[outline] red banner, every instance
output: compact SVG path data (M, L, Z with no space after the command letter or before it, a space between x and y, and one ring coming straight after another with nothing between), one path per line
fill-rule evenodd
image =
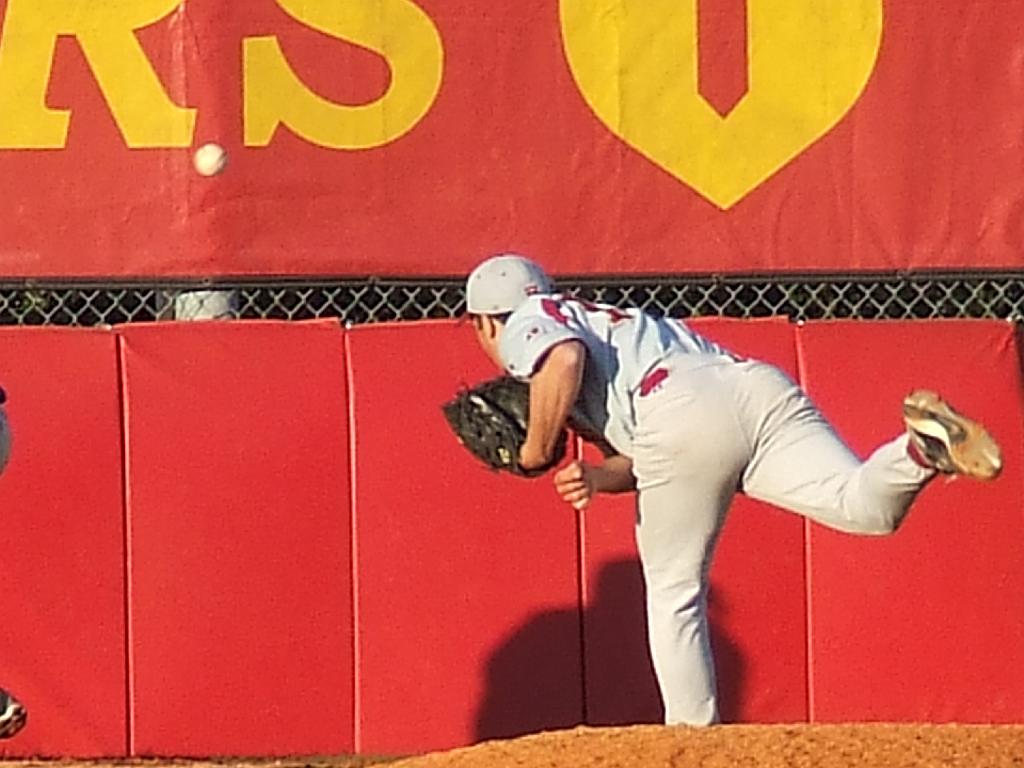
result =
M1024 257L1024 33L1019 2L827 0L348 0L103 0L0 0L0 276L457 275L496 250L527 251L556 273L658 273L1021 267ZM198 157L195 151L210 142L224 149Z

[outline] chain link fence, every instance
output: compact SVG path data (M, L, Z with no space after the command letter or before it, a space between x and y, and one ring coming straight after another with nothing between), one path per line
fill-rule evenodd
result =
M353 324L401 320L456 317L465 310L463 278L420 280L370 279L194 283L112 284L40 282L0 283L0 325L40 325L91 326L172 319L211 318L302 320L336 317ZM628 278L564 278L557 281L561 291L617 306L639 306L651 312L679 317L708 316L753 317L784 315L796 320L847 318L873 319L994 318L1019 321L1024 317L1024 272L1014 273L908 273L894 274L652 277Z

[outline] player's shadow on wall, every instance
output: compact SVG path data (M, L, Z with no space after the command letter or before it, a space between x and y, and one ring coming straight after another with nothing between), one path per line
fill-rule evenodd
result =
M514 737L539 731L573 727L582 723L598 726L663 722L663 710L648 652L643 580L639 562L633 558L608 563L599 574L593 604L581 615L575 606L540 613L516 631L487 661L484 697L476 717L476 741ZM718 678L720 716L725 723L735 721L743 694L744 661L736 644L722 631L719 620L727 616L728 606L719 590L712 590L709 598L713 642ZM584 640L585 660L579 660L581 627Z

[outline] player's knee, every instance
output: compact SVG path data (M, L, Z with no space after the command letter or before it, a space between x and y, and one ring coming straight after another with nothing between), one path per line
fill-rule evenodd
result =
M832 527L851 534L865 536L885 536L893 534L898 528L902 520L902 516L892 514L886 509L874 506L854 506L844 505L840 516Z
M877 511L864 517L862 521L862 528L857 532L863 535L883 537L891 535L897 531L902 521L900 518L889 515L882 512Z

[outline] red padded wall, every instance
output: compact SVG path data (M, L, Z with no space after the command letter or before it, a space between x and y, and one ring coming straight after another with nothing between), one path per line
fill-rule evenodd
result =
M0 755L99 756L124 754L127 746L125 683L125 588L121 442L115 338L108 331L56 329L0 329L0 380L9 397L8 412L14 437L11 461L0 480L3 526L0 549L5 584L0 593L0 683L21 698L30 710L29 726L11 741L3 742Z
M141 755L264 755L336 753L352 749L353 692L347 408L343 332L335 322L308 324L235 322L136 326L121 329L127 449L130 598L132 752Z
M404 753L451 747L485 739L574 725L582 721L577 530L575 514L560 505L548 478L530 481L492 473L479 464L456 442L439 408L460 386L497 375L476 344L471 328L448 321L357 327L349 333L354 421L355 525L358 583L356 604L358 747L364 753Z
M710 610L722 716L728 722L799 721L807 718L804 553L804 524L801 518L744 497L737 497L721 538L713 566ZM648 657L642 577L634 539L635 505L633 494L600 498L584 513L585 591L584 635L588 721L594 725L661 721L661 704ZM786 320L742 321L710 319L691 322L692 326L736 352L777 364L795 377L796 358L793 328Z
M1021 458L1022 435L1021 382L1013 326L1004 322L946 321L929 323L827 323L807 325L799 330L799 346L808 389L856 450L863 455L902 430L900 400L914 387L935 388L963 411L984 421L1003 445L1006 469L999 480L990 484L939 479L926 488L906 522L894 536L881 539L857 538L813 526L810 541L810 602L812 666L812 717L818 721L869 720L909 721L1024 722L1024 524Z

